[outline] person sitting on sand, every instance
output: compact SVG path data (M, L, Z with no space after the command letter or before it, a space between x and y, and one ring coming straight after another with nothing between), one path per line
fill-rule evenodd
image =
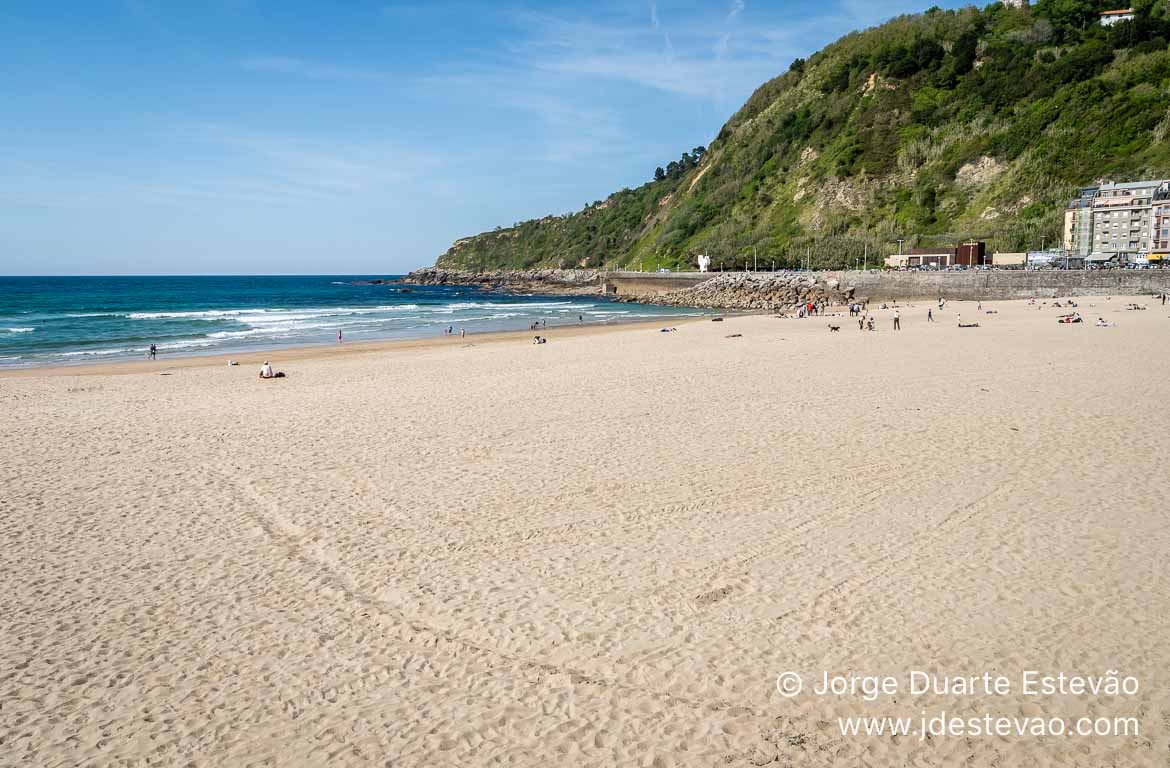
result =
M259 373L259 378L266 379L274 378L275 374L269 361L265 361Z

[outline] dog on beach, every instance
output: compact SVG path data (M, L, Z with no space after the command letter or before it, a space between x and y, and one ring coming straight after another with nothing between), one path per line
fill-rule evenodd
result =
M840 326L838 325L829 324L828 327L831 333L832 332L839 332L840 330Z

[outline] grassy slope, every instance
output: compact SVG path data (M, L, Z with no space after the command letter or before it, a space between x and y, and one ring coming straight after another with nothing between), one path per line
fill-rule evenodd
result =
M1057 241L1064 205L1078 187L1103 178L1124 179L1170 175L1170 0L1141 0L1138 21L1106 31L1090 21L1106 0L1043 0L1032 10L1010 10L998 5L901 17L873 29L848 35L760 88L724 127L699 166L679 178L651 182L566 217L549 217L461 241L439 259L441 266L466 267L693 265L693 253L708 252L718 264L750 263L754 251L761 263L794 264L808 252L816 266L840 266L869 253L892 251L896 237L921 246L979 237L995 249L1014 250Z

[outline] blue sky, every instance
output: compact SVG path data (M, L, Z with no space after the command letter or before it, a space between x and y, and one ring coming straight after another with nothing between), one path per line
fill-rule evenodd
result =
M91 0L73 3L7 0L0 29L0 274L77 274L394 273L429 264L457 238L539 215L572 211L623 186L637 186L686 149L707 143L758 85L837 37L926 5L898 0L763 3L747 0L567 3L457 2L298 2L294 0Z

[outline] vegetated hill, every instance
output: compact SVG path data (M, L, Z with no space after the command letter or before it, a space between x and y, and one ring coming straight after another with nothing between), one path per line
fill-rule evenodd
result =
M983 238L993 249L1016 250L1059 242L1064 206L1080 186L1102 179L1123 180L1170 176L1170 0L1136 0L1136 19L1103 29L1096 14L1117 4L1106 0L1042 0L1030 9L1009 9L1000 4L952 11L934 9L844 37L760 87L727 123L707 150L697 148L636 189L625 189L574 214L534 220L459 241L437 261L443 267L466 268L694 266L694 254L708 252L715 265L796 265L810 251L812 266L831 268L851 265L865 253L891 253L903 237L907 247Z

